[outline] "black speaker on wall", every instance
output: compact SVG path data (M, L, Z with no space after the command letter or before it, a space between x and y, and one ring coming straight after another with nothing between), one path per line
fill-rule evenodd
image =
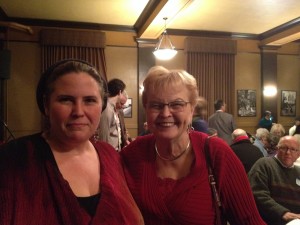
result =
M0 79L9 79L10 77L10 72L11 58L11 54L10 50L4 49L5 50L0 50Z

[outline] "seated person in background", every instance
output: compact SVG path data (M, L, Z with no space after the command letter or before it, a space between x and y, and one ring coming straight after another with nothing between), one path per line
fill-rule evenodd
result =
M284 136L285 136L285 130L282 124L276 123L274 123L271 128L270 130L270 134L277 136L280 138Z
M203 97L199 97L197 100L197 103L195 107L192 122L192 127L193 127L195 131L199 131L205 133L207 133L208 123L204 120L204 116L205 116L207 112L206 111L207 102Z
M247 132L246 132L249 139L252 144L253 144L255 140L255 135L254 137L251 133Z
M272 125L270 132L269 142L269 146L267 150L268 152L268 156L272 156L276 154L277 150L277 146L280 138L284 136L285 136L285 130L282 124L276 123Z
M147 122L144 122L143 126L143 130L139 135L139 136L143 136L151 133L151 131L149 130Z
M268 156L268 152L267 150L269 146L270 133L269 132L266 128L258 128L256 131L255 140L253 144L254 145L257 147L258 147L265 157Z
M249 172L248 177L260 214L267 224L272 225L283 225L294 219L300 219L300 195L299 191L300 187L300 167L294 165L294 163L300 155L300 142L295 136L285 136L280 139L277 147L278 147L277 155L272 157L265 157L257 161Z
M217 130L213 128L208 128L207 131L208 136L218 136Z
M297 124L295 131L293 135L300 134L300 123L298 126Z
M293 136L296 130L296 128L299 124L300 126L300 117L296 117L295 119L295 123L294 124L289 130L289 135L292 136Z
M265 111L264 115L259 122L259 125L258 123L259 128L266 128L269 132L273 124L273 120L272 122L273 119L270 111Z
M298 166L300 166L300 156L295 162L294 164ZM296 137L300 143L300 134L295 134L294 137Z
M246 173L248 173L254 163L260 158L264 157L264 156L260 150L256 146L251 143L247 134L247 132L241 129L235 129L232 134L233 144L230 146L242 163L245 169Z

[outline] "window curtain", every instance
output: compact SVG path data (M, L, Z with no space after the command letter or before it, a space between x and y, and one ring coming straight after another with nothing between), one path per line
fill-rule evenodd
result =
M185 40L185 52L187 56L187 71L196 78L199 91L199 95L204 97L208 101L207 108L207 114L206 119L215 112L214 105L215 100L219 99L223 99L227 106L227 112L232 114L234 113L235 81L234 83L235 75L235 63L236 45L236 41L232 40L228 40L208 38L203 38L187 37Z
M71 58L83 60L88 62L93 65L107 81L106 70L106 64L104 51L105 47L105 33L98 31L81 31L67 30L49 29L41 30L41 37L40 41L42 50L41 49L42 55L41 57L42 61L42 71L44 71L51 65L58 61Z

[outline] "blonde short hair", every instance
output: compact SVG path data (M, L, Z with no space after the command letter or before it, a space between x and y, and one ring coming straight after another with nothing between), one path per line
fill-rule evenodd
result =
M151 67L143 83L144 89L142 95L142 99L144 107L147 103L147 94L150 90L154 92L158 90L163 90L171 86L172 87L180 87L184 86L190 91L189 102L190 100L192 106L195 106L197 101L198 95L198 89L196 80L192 75L187 72L183 70L169 70L164 67L160 66Z

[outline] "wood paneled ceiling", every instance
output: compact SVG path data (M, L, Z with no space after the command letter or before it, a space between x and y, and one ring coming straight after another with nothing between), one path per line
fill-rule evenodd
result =
M260 40L263 45L282 45L300 39L300 0L63 0L1 0L0 5L0 27L9 26L13 29L27 29L31 26L48 26L121 31L136 32L137 38L146 39L157 39L164 29L165 25L163 18L167 16L166 26L170 35L198 36L233 37L234 38L248 38Z

